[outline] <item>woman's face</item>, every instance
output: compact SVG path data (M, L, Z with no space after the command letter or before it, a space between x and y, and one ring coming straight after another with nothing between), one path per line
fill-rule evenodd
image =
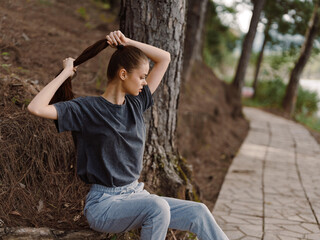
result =
M143 61L139 66L138 68L132 70L132 72L128 73L127 72L127 77L125 81L123 86L126 92L127 93L135 96L139 95L139 93L143 87L143 86L147 84L146 79L147 76L149 71L149 62L147 61Z

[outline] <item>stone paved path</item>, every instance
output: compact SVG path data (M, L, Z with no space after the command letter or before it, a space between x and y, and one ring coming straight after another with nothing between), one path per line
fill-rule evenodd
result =
M228 171L213 212L218 223L231 240L239 239L244 240L258 239L265 240L288 240L305 239L320 240L320 146L304 127L298 124L254 108L245 108L244 113L250 121L250 131Z

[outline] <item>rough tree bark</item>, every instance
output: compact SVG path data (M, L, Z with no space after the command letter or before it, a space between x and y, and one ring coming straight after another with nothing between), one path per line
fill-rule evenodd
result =
M250 24L248 33L247 33L243 42L242 48L242 52L239 60L235 76L233 81L232 84L237 90L239 94L239 96L241 96L241 92L244 80L245 75L250 57L253 43L256 33L257 26L259 21L261 12L265 3L265 0L257 0L259 1L254 1L254 6L253 13Z
M252 87L254 91L253 99L256 95L257 87L258 83L258 79L260 68L263 58L265 48L267 41L268 43L269 37L269 32L271 25L271 21L269 20L265 28L264 33L264 39L259 55L257 60L256 65L255 71L253 84Z
M175 1L166 0L158 1L136 0L122 0L121 4L120 19L120 28L123 33L130 38L156 46L170 52L171 56L171 62L165 75L159 86L153 95L154 103L153 107L146 111L145 115L147 136L146 143L144 161L144 169L142 173L141 180L145 182L147 188L159 194L176 197L191 199L193 194L192 190L192 186L190 182L191 172L184 160L179 154L176 141L177 113L180 85L185 29L185 20L186 4L185 0Z
M192 68L193 64L195 60L201 60L202 56L203 30L207 8L208 0L187 0L187 17L186 34L184 47L183 66L183 72L182 77L184 81L188 81Z
M304 44L301 48L300 55L290 75L290 79L286 89L285 97L284 98L282 104L284 111L287 116L292 116L294 112L297 98L298 88L300 77L305 66L311 54L314 40L318 34L319 28L319 20L320 8L319 9L320 0L316 0L314 10L309 23L308 27L306 31Z

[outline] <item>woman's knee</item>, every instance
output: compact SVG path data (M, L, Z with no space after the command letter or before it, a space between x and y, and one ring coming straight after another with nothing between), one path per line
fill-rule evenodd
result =
M198 203L194 206L193 211L193 215L192 213L191 217L193 224L195 224L199 223L209 217L213 217L208 208L204 203Z
M149 199L148 203L148 207L150 214L156 216L160 216L166 221L170 221L170 207L167 201L159 197L159 196L154 195Z
M207 206L203 203L198 203L199 212L200 211L203 213L207 213L211 214Z

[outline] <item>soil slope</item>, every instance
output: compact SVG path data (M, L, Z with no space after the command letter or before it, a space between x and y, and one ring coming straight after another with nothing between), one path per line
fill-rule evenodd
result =
M209 67L201 62L195 62L190 79L186 82L182 83L179 101L178 118L178 145L180 153L192 164L195 180L200 190L200 199L212 210L225 176L230 165L236 153L247 134L249 126L242 113L242 107L236 91L230 86L218 79Z

